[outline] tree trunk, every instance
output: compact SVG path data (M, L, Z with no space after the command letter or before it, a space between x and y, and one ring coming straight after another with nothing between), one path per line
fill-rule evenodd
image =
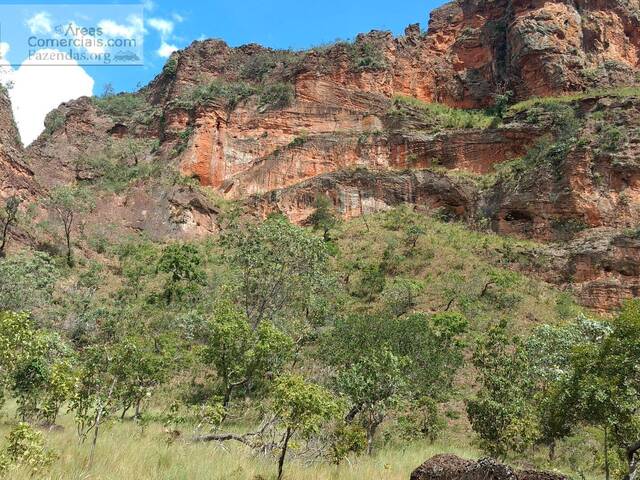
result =
M99 430L100 415L98 415L96 422L95 428L94 429L94 433L90 454L89 463L89 467L92 467L94 459L95 451L97 443L98 436Z
M610 470L609 459L608 438L608 430L606 426L604 429L604 453L605 459L604 457L605 465L605 480L610 480Z
M291 436L291 429L287 428L281 453L279 458L278 465L278 474L277 479L282 480L283 474L283 469L286 455L289 441Z
M4 225L3 229L1 242L0 247L0 258L3 258L5 255L6 240L8 235L9 222L7 219L7 221Z
M73 267L73 259L71 241L71 237L70 226L69 228L65 227L65 231L67 250L67 263L69 267Z
M121 416L121 420L124 420L125 417L127 412L128 412L131 406L130 404L124 407Z
M223 406L226 410L230 402L230 398L232 393L232 385L231 387L230 385L225 388L223 400Z
M373 443L376 431L378 426L380 422L378 420L374 420L368 425L367 430L367 452L370 457L373 453Z

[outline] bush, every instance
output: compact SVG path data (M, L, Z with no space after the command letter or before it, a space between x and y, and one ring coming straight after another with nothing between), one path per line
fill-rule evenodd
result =
M177 73L178 61L178 56L174 54L169 59L166 63L163 68L163 73L168 76L171 77L175 77L176 73Z
M599 148L607 152L616 152L620 147L620 146L626 139L625 133L617 126L608 124L609 125L602 126L599 131L598 142Z
M229 82L222 80L216 79L206 84L197 86L188 91L187 93L176 100L176 104L184 108L191 109L197 106L213 102L220 102L224 104L225 108L232 110L241 102L253 95L257 92L257 88L249 84L242 82Z
M262 81L265 75L275 68L277 65L277 60L275 52L265 51L250 56L242 66L240 74L241 78L252 81Z
M114 139L110 142L100 151L88 153L76 160L76 167L90 183L96 184L109 191L118 192L123 190L133 182L150 178L158 173L159 166L156 162L145 161L146 157L151 148L149 141L130 138Z
M259 102L260 102L260 110L273 110L282 109L290 106L294 99L295 95L293 85L286 83L278 83L274 84L268 85L261 90Z
M103 114L108 115L117 120L124 121L130 120L133 114L148 110L149 105L146 100L142 95L135 93L119 93L121 94L102 97L93 97L92 100L97 109Z
M620 98L629 97L636 97L640 96L640 87L633 86L621 87L605 89L595 89L584 92L579 92L569 93L559 96L553 97L533 98L517 103L509 108L509 114L515 114L526 111L535 106L555 105L566 104L582 100L608 96Z
M23 253L12 256L0 262L0 307L0 311L24 311L37 312L49 306L52 299L55 283L58 277L58 272L52 259L45 253L37 252L31 255Z
M45 131L45 135L51 135L65 124L66 118L65 114L58 110L53 110L46 116L44 121Z
M0 472L13 467L23 467L29 470L33 476L40 474L39 477L42 478L42 473L50 467L56 459L56 455L51 451L45 447L42 434L33 430L27 423L19 423L14 429L10 431L7 437L8 442L0 456Z
M360 41L350 46L350 55L353 68L357 71L376 71L385 70L388 66L383 51L382 46L370 41Z
M436 103L427 103L412 97L398 95L393 98L393 108L390 112L391 115L401 116L416 115L424 122L436 128L451 129L462 129L477 128L482 129L489 128L496 118L482 111L472 110L457 109Z

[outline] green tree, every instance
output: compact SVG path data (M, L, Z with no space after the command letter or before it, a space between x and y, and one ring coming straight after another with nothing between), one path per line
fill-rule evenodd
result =
M69 398L69 387L73 377L70 368L66 368L73 360L73 353L58 335L38 329L29 315L2 311L0 315L0 399L4 397L5 391L10 390L17 400L18 413L23 420L42 420L50 424L54 424L61 404Z
M247 388L254 387L262 382L264 378L278 376L287 361L292 358L294 345L290 337L278 330L269 321L263 321L255 331L243 312L227 301L220 301L215 306L214 313L205 327L204 338L206 343L202 354L204 361L214 367L221 386L224 408L228 407L232 395L236 389L243 387Z
M65 185L52 189L48 198L48 205L53 211L58 221L62 224L65 243L66 245L66 256L68 266L72 267L74 263L73 257L72 236L74 224L80 214L93 208L93 203L90 198L88 191L80 187Z
M261 452L279 450L278 461L278 480L283 476L285 460L293 439L297 436L303 441L307 441L318 434L323 426L336 417L340 412L340 405L331 392L320 386L306 381L302 376L288 374L277 378L273 384L271 400L265 420L258 431L243 434L233 433L217 433L204 435L196 437L195 441L215 441L219 442L236 441ZM223 414L218 410L219 418Z
M280 453L278 461L278 480L282 479L285 460L291 439L297 434L307 439L314 434L317 434L323 425L339 413L339 406L331 393L322 387L305 381L301 376L293 375L287 375L278 379L275 383L273 393L273 402L272 409L275 416L285 430L280 443Z
M599 342L584 343L574 349L572 360L573 376L560 385L571 393L578 420L602 429L604 434L604 452L606 477L610 477L609 449L612 445L623 452L628 466L628 478L635 478L640 459L640 379L637 373L640 362L640 300L634 300L627 303L618 317L611 322L612 332Z
M325 318L325 311L318 311L315 307L329 305L317 300L324 296L328 296L335 284L330 273L328 252L324 242L304 229L291 224L286 218L276 215L257 225L250 225L243 229L236 227L226 232L223 244L228 248L228 260L238 276L238 299L252 327L257 328L264 319L279 327L297 335L296 341L306 336L311 325Z
M337 390L351 401L350 411L346 418L349 423L358 418L367 432L369 452L373 449L374 439L379 426L402 399L404 403L423 402L426 397L436 402L446 402L453 390L453 377L463 362L461 336L466 331L467 321L455 312L435 315L417 314L402 317L379 315L363 315L338 319L334 327L326 333L322 341L321 354L325 361L335 369L335 382Z
M0 311L28 311L38 317L46 315L45 310L50 310L54 286L58 276L58 272L51 258L46 253L35 252L31 254L22 253L0 260L0 307Z
M0 400L4 402L5 390L11 385L12 377L22 363L27 359L31 357L33 351L39 347L39 343L35 336L35 330L28 314L24 313L0 312Z
M175 355L172 348L168 347L162 338L146 339L130 335L125 337L113 346L113 354L112 363L114 376L117 380L118 388L117 392L123 409L122 418L126 415L127 411L133 407L135 411L134 415L137 420L142 416L142 405L143 401L150 399L153 394L168 378Z
M21 201L20 197L12 196L5 201L5 206L4 211L0 216L0 258L5 257L5 250L8 238L9 231L12 226L16 224L17 220L18 211Z
M555 456L555 448L557 441L570 435L579 424L572 391L567 385L573 374L572 357L576 349L582 345L597 345L610 333L610 327L604 323L593 321L581 315L576 321L560 326L544 325L535 329L533 333L526 338L521 347L526 355L536 386L536 393L531 400L538 412L540 436L537 442L549 446L549 456L552 461Z
M403 278L397 278L387 285L382 295L385 304L392 315L399 317L406 314L416 306L419 294L424 290L424 286L421 282Z
M373 444L375 433L389 411L396 403L406 387L406 380L403 374L404 361L388 350L383 350L376 352L371 352L361 358L339 373L336 379L337 388L342 393L347 396L354 406L348 418L349 421L352 416L359 415L366 431L367 439L367 450L370 455L373 451Z
M77 432L82 443L92 434L92 440L89 464L93 463L94 456L101 427L112 418L119 406L119 377L114 374L114 354L111 348L105 345L92 345L83 350L80 360L80 368L72 397L70 401L70 409L74 414Z
M7 443L0 452L0 476L12 467L25 468L29 470L32 477L38 477L43 478L46 471L53 464L56 459L56 455L45 446L44 439L42 433L36 431L29 425L25 423L19 423L16 427L11 430L7 436Z
M324 241L327 242L331 240L330 235L331 230L335 228L338 223L338 219L332 201L326 196L318 196L316 199L314 204L315 210L309 218L309 223L313 226L314 230L319 230L323 232Z
M526 355L515 340L510 338L507 333L507 323L503 321L490 329L486 336L479 340L473 353L473 363L478 371L480 389L475 399L467 401L467 412L474 431L479 436L482 447L494 456L503 458L511 451L521 453L534 444L539 435L539 424L536 410L530 401L536 391L536 384Z
M168 274L168 279L165 286L164 292L164 296L168 303L183 301L186 298L193 298L200 288L205 282L206 276L202 265L203 261L202 255L195 246L186 244L173 244L166 247L163 251L158 263L158 271Z

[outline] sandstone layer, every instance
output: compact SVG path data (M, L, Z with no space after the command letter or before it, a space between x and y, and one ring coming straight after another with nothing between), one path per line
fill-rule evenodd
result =
M426 212L491 228L495 232L549 242L560 259L559 271L539 272L557 283L573 288L586 305L602 310L615 310L622 300L635 295L639 279L632 265L638 253L634 241L640 204L640 102L637 88L624 93L610 89L639 85L640 79L640 5L638 1L570 1L468 0L446 4L432 12L427 31L415 24L398 37L375 30L354 40L301 52L277 51L250 44L235 49L218 40L199 41L172 55L161 74L140 92L103 99L82 98L62 105L48 116L46 132L23 152L11 137L16 135L8 115L3 115L1 194L78 182L93 186L100 197L86 224L90 230L112 229L120 234L143 232L155 239L198 237L218 231L219 207L212 197L243 201L261 215L278 210L304 224L318 195L327 195L346 218L410 202ZM505 102L592 90L605 90L568 101L531 103L505 113ZM608 231L607 239L594 246L592 232ZM452 110L448 107L488 110L481 112Z

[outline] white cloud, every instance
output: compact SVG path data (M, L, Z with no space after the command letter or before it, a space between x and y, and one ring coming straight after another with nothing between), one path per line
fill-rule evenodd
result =
M154 10L156 6L153 0L145 0L143 3L143 7L145 10L152 11Z
M6 42L0 42L0 59L4 59L9 51L10 51L10 44Z
M137 15L130 15L127 19L127 24L120 24L110 19L106 19L102 20L98 23L98 27L102 29L103 33L107 36L114 37L137 38L144 34L145 30L143 21L141 17Z
M184 22L185 19L186 18L181 15L177 13L173 13L172 16L172 17L177 23L181 23Z
M27 145L37 138L44 128L44 120L47 114L62 103L85 95L89 96L93 94L94 80L76 63L67 59L60 65L52 65L50 60L45 61L27 60L16 70L7 69L0 79L5 84L11 83L13 86L9 91L12 102L14 115L23 143ZM51 50L43 50L42 52L56 52ZM43 62L47 65L37 65Z
M170 35L173 31L174 27L174 23L169 20L158 18L151 18L147 22L150 27L158 31L161 35L164 38Z
M39 12L27 20L26 23L27 26L33 35L44 34L50 34L53 30L51 18L50 14L46 12Z
M179 50L177 46L168 43L163 41L160 47L157 51L156 53L161 57L166 58L170 57L171 54L176 51Z
M133 30L128 26L123 25L119 24L112 20L103 20L98 23L98 27L102 29L103 33L108 36L115 37L129 37L133 36Z

